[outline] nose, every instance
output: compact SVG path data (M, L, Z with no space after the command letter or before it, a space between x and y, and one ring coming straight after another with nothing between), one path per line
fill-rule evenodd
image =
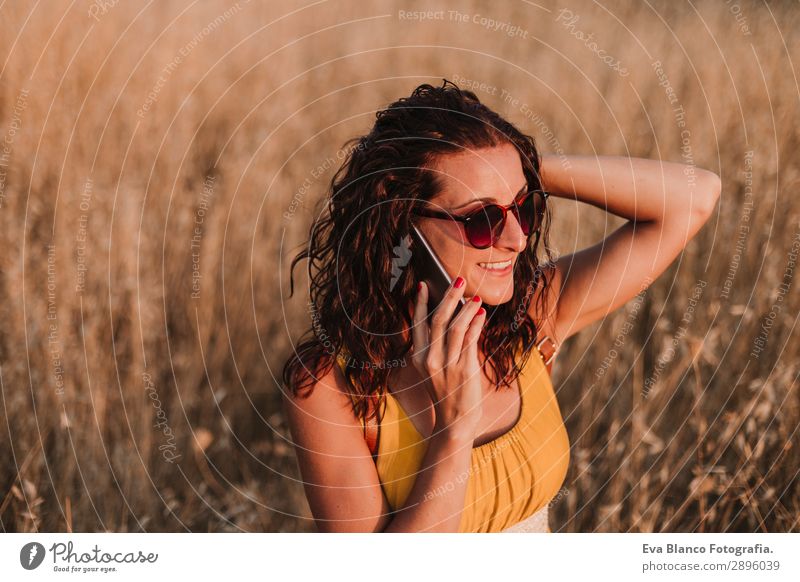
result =
M502 232L494 246L498 248L510 250L519 253L525 250L528 238L524 233L518 220L513 212L508 212L505 225Z

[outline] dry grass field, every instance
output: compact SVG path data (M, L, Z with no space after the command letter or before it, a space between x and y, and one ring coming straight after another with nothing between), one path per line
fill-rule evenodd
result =
M288 299L288 263L305 240L348 137L368 131L377 110L424 82L456 81L533 135L543 153L627 155L696 164L720 174L724 185L717 212L671 267L644 294L564 344L553 377L572 445L571 467L563 489L550 506L553 531L800 531L800 426L797 252L800 248L800 82L800 11L796 2L512 2L330 1L36 2L0 1L0 420L0 530L5 531L313 531L279 398L281 369L297 338L310 326L302 267L295 296ZM555 199L552 239L559 255L596 242L622 222L597 209ZM450 8L421 21L413 11Z

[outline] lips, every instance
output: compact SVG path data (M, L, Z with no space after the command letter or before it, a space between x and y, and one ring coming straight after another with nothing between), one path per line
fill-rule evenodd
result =
M513 262L510 258L509 260L498 262L484 262L478 263L479 266L489 271L494 271L503 272L507 270L512 266Z

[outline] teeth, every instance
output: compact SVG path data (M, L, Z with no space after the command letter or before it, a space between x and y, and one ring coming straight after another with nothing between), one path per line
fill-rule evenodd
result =
M491 270L502 270L506 268L512 264L512 260L508 260L503 262L487 263L479 263L479 266Z

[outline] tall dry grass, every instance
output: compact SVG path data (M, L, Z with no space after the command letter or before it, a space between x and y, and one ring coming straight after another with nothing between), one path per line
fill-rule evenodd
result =
M310 531L312 526L279 401L278 375L293 342L310 325L302 276L297 296L288 300L287 264L304 240L344 139L369 129L376 110L424 82L463 78L505 89L517 105L477 88L487 102L535 136L543 152L592 153L688 161L673 108L652 64L658 59L686 116L691 161L723 176L723 195L717 213L668 271L643 295L566 343L553 376L573 447L570 474L552 506L554 531L797 531L799 511L797 281L783 279L798 232L798 16L790 5L714 2L568 6L580 19L568 27L558 4L459 2L452 9L519 25L527 39L470 22L402 20L397 11L431 8L425 2L238 2L173 3L5 2L0 9L0 121L3 135L0 219L1 366L0 525L4 531ZM556 248L563 254L601 239L621 221L557 199L553 232ZM593 33L597 45L625 66L626 77L605 64L575 32Z

